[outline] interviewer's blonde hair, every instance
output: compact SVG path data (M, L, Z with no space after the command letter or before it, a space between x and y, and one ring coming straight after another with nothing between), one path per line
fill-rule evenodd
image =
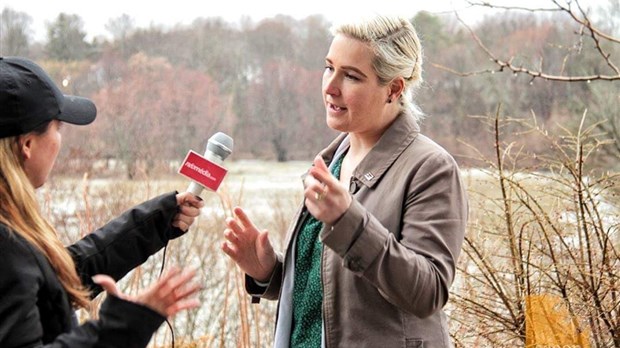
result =
M16 233L24 238L42 252L54 269L73 306L86 308L89 302L89 294L84 287L77 273L75 263L57 235L56 229L42 216L36 196L35 189L28 178L23 168L20 145L19 136L0 138L0 222ZM47 130L49 124L39 130L40 133Z
M401 17L377 15L372 17L359 20L335 25L331 30L333 36L340 34L360 41L369 45L375 55L372 64L380 84L385 85L397 77L402 77L405 81L405 87L400 99L401 111L410 111L418 120L424 115L413 101L413 94L415 90L422 82L422 48L417 34L411 22Z

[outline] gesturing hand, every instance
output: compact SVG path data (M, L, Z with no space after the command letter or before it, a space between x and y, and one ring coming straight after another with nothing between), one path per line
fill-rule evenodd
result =
M228 227L223 233L227 241L223 244L222 249L229 257L231 257L244 272L256 280L262 282L267 282L272 274L276 264L276 255L268 238L268 232L264 229L261 233L241 208L237 207L233 210L235 218L229 218L225 221Z
M169 318L181 311L197 307L200 303L198 299L191 297L200 289L200 285L189 282L195 277L196 272L192 270L186 271L182 271L177 268L172 268L147 289L134 296L124 295L118 289L114 280L109 276L100 274L93 276L93 282L100 285L106 292L125 300L141 304L146 306L157 312L164 317Z
M329 225L333 225L345 212L351 204L352 199L349 193L331 173L321 157L317 156L314 160L314 166L310 169L309 174L305 177L304 182L305 189L304 194L306 201L305 203L308 210L315 218Z

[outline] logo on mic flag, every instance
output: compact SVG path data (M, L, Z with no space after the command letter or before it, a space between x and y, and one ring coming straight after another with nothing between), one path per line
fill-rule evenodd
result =
M203 186L216 192L228 171L225 168L217 164L212 162L195 152L190 150L178 171L178 173L183 175Z

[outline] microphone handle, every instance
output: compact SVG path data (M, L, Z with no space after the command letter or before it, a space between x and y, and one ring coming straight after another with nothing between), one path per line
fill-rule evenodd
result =
M193 181L192 181L188 187L186 191L191 193L197 196L200 196L201 192L204 190L204 186L201 185ZM218 165L223 166L223 160L212 152L207 150L204 155L205 158L209 161Z

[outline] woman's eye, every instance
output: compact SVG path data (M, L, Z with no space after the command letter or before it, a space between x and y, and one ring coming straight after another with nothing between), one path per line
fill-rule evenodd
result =
M351 80L358 81L359 79L359 78L353 75L349 74L345 74L345 76L346 78Z

